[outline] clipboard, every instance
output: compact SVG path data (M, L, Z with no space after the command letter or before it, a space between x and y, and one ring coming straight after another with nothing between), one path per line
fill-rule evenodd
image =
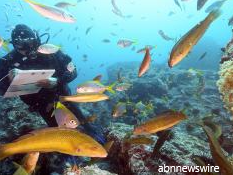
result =
M48 70L19 70L15 76L14 74L14 69L10 71L9 75L11 79L11 81L10 85L5 93L3 97L5 98L10 97L15 97L23 95L38 93L41 89L41 87L39 87L38 88L37 83L42 80L48 79L53 75L55 71L54 69Z

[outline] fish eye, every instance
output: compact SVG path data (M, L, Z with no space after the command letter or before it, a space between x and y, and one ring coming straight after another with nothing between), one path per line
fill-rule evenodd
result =
M72 120L70 120L70 124L76 124L76 121Z

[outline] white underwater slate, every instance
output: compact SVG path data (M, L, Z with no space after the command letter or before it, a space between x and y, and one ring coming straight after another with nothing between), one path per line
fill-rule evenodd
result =
M36 85L39 81L48 79L54 74L55 70L53 69L49 70L21 70L17 71L17 73L12 79L12 81L6 92L3 97L5 98L8 97L14 97L24 95L38 93L41 88L42 87L37 87ZM11 70L10 74L11 76L11 72L12 72Z

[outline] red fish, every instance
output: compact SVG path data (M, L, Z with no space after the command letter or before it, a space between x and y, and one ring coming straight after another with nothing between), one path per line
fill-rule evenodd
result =
M148 48L146 49L146 53L142 62L139 70L138 77L141 77L149 68L151 60L150 52Z

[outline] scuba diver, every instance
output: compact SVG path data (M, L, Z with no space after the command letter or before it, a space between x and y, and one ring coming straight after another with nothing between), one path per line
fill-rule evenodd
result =
M47 43L49 39L49 34L46 33L40 36L37 31L31 29L27 26L22 24L18 24L13 30L11 36L11 44L13 44L14 49L4 57L0 59L0 95L3 95L10 83L8 78L6 78L10 70L14 69L15 70L30 70L55 69L54 75L48 80L41 82L37 85L43 88L39 92L35 94L25 95L20 96L20 99L29 106L29 110L38 112L43 118L49 127L56 127L57 125L55 117L51 117L53 110L54 103L58 101L60 95L71 95L71 92L68 86L68 83L74 80L77 76L77 72L71 58L67 55L59 51L53 54L48 55L42 54L37 52L38 47L43 44ZM83 129L85 133L90 135L96 140L102 144L105 144L105 139L101 132L97 132L97 128L92 125L92 124L85 122L85 118L82 113L78 107L75 103L68 102L63 104L74 113L74 114L82 124ZM47 35L48 35L47 41L45 43L41 43L41 37ZM72 156L64 156L69 158Z

